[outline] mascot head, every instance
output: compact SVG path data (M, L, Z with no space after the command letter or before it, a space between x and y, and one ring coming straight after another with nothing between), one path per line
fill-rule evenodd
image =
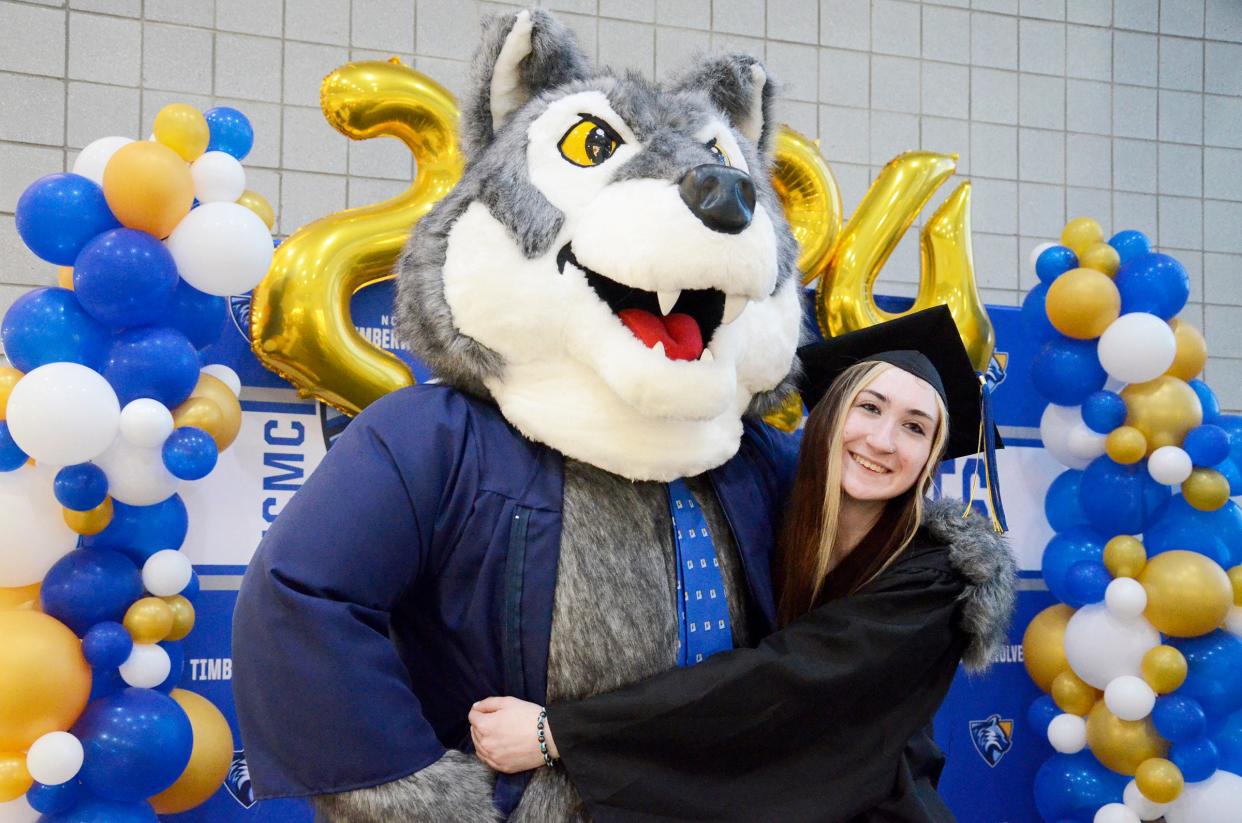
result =
M460 183L418 224L400 262L397 307L400 334L442 381L493 399L518 431L571 457L633 479L664 481L705 471L727 461L738 449L744 414L766 412L784 393L802 326L795 244L769 179L769 162L776 128L769 116L773 88L762 66L750 56L725 56L703 62L676 83L661 87L637 75L591 70L567 29L542 10L528 10L490 20L476 61L473 98L463 113L462 140L468 163Z

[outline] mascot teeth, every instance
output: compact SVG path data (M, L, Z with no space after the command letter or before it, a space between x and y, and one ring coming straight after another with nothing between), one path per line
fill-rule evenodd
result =
M726 325L731 323L738 318L745 309L749 303L749 299L743 296L737 295L728 295L725 300L721 322Z
M680 297L680 290L674 290L672 291L660 291L657 293L661 312L664 316L670 313Z
M709 349L704 349L704 350L699 360L704 363L709 363L714 362L714 357Z

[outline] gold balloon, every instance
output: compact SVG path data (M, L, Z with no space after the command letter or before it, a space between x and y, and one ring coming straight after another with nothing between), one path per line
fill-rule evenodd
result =
M191 632L195 623L196 615L193 605L187 598L181 595L174 595L161 598L169 605L173 615L172 627L165 638L170 641L181 640Z
M1103 558L1104 564L1113 577L1137 577L1144 567L1147 561L1145 547L1138 539L1128 535L1119 535L1112 538L1106 543Z
M236 202L250 210L262 219L269 230L273 229L275 221L275 212L269 201L260 193L246 189Z
M1185 381L1172 376L1162 376L1151 381L1126 386L1121 392L1127 408L1126 424L1140 430L1148 440L1148 454L1163 446L1179 446L1188 431L1202 423L1202 408L1198 397Z
M1232 567L1228 570L1227 574L1231 582L1233 591L1233 602L1235 606L1242 606L1242 565Z
M128 609L122 622L131 635L135 643L149 644L165 640L173 628L174 614L172 607L159 597L149 596L135 601Z
M1184 778L1179 768L1169 760L1162 758L1150 758L1139 765L1134 775L1137 788L1152 803L1171 803L1179 797L1184 786Z
M1098 271L1110 277L1114 276L1120 265L1119 253L1110 244L1103 242L1099 242L1090 246L1078 257L1080 266Z
M0 803L4 803L14 800L27 792L33 784L33 779L26 766L26 758L24 753L11 752L0 754Z
M145 231L161 239L167 237L180 220L189 212L194 198L194 187L189 166L174 150L160 143L148 141L134 141L119 148L108 162L103 175L103 189L106 200L114 215L124 226Z
M840 234L825 271L821 275L816 298L817 323L825 337L836 336L900 316L880 310L873 299L873 286L884 263L934 192L955 172L956 156L918 151L901 154L883 168ZM967 181L954 191L928 220L921 234L921 281L911 312L942 304L948 306L976 370L987 370L995 345L994 330L976 286L973 268L970 215L970 185Z
M224 416L218 405L212 399L192 395L173 410L174 426L178 428L189 426L201 429L210 433L218 428L223 424Z
M17 382L23 377L23 373L15 368L9 367L0 367L0 421L6 420L6 413L8 398Z
M1207 348L1205 339L1199 329L1184 321L1176 318L1168 322L1175 333L1176 351L1173 363L1164 374L1188 381L1198 376L1204 368L1207 358Z
M1103 231L1100 225L1095 219L1088 217L1081 217L1070 220L1065 226L1061 235L1061 243L1070 248L1080 258L1094 246L1104 241Z
M1100 697L1100 692L1077 676L1071 669L1067 668L1053 679L1050 692L1056 705L1064 712L1081 716L1087 715Z
M1144 615L1159 632L1176 637L1193 637L1205 634L1220 626L1225 619L1233 602L1233 589L1228 575L1215 561L1197 552L1175 550L1162 553L1150 559L1138 578L1147 592L1147 605Z
M166 106L157 113L154 122L153 131L156 141L172 149L186 162L192 162L204 153L209 143L210 133L208 124L203 113L191 105L182 103L175 103Z
M842 203L839 187L830 167L818 149L817 141L812 141L784 125L777 134L774 150L772 181L775 191L782 203L786 218L799 245L800 251L797 265L803 276L803 284L809 283L821 274L829 259L842 225Z
M1107 435L1105 443L1105 449L1108 456L1115 462L1126 465L1136 463L1145 456L1147 444L1146 439L1141 431L1131 426L1120 426Z
M60 288L64 288L71 291L74 290L73 277L73 268L69 266L59 266L57 272L57 283Z
M1179 688L1187 677L1188 665L1183 654L1173 646L1162 645L1150 649L1143 657L1141 668L1143 678L1151 688L1159 694L1167 694Z
M1193 469L1190 476L1181 484L1181 492L1187 503L1193 507L1202 511L1214 511L1221 508L1229 499L1229 482L1221 473L1212 468L1198 467Z
M1134 775L1139 766L1149 758L1164 757L1168 750L1168 742L1159 736L1150 717L1135 721L1122 720L1112 713L1101 699L1090 711L1087 717L1087 744L1091 751L1102 764L1113 771L1126 775Z
M0 611L0 751L22 751L47 732L68 730L85 708L91 687L91 670L82 655L80 642L70 629L41 611L15 610Z
M25 586L9 587L0 588L0 610L13 609L30 609L36 607L41 586L40 581Z
M101 504L93 509L83 512L72 510L66 508L62 510L64 522L75 532L82 535L94 535L103 531L109 524L113 518L114 510L112 499L108 495Z
M207 432L215 440L218 450L222 451L234 442L240 430L242 419L240 401L227 385L214 376L202 373L189 398L173 411L174 424L178 427L193 426Z
M321 109L331 125L352 139L363 140L385 135L400 138L414 155L417 173L409 190L387 201L331 214L299 229L278 248L267 276L254 291L251 312L252 347L260 362L294 384L302 395L313 395L346 413L354 414L379 397L414 382L409 370L398 358L370 344L356 331L349 314L350 295L370 284L393 277L392 269L413 225L457 183L464 163L457 147L458 108L451 94L424 74L395 62L364 61L346 64L327 75L321 87Z
M1077 268L1065 272L1056 278L1048 290L1045 303L1047 315L1051 324L1064 335L1077 339L1090 339L1099 337L1110 324L1120 316L1121 298L1117 285L1106 275L1089 268Z
M193 734L192 750L187 766L172 786L148 799L157 814L175 814L197 807L211 797L224 782L233 759L234 743L229 724L216 706L198 694L181 689L173 689L169 695L181 706L189 719Z
M801 394L792 390L785 398L781 406L763 416L763 420L768 424L779 430L791 433L796 431L802 423L804 407Z
M1055 678L1069 668L1064 649L1064 636L1066 627L1075 610L1066 604L1055 604L1038 613L1027 626L1022 640L1024 663L1030 677L1044 692L1050 692Z

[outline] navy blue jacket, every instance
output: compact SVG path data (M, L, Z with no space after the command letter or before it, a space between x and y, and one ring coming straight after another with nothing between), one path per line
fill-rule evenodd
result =
M234 694L256 799L334 793L388 783L433 764L448 747L468 748L468 708L486 696L508 694L543 703L560 539L563 479L561 454L516 433L495 406L448 387L423 385L397 391L374 403L353 421L272 526L245 574L234 616ZM775 621L769 562L773 544L773 519L793 477L794 441L762 424L748 422L739 453L709 475L737 543L762 634L772 631ZM499 780L495 800L506 812L516 806L524 780Z

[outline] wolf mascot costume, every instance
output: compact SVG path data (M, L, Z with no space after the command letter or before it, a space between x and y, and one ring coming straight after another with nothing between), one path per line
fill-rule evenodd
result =
M772 86L759 62L744 56L712 58L669 87L589 68L564 26L540 10L491 19L476 61L475 90L461 121L467 168L457 187L419 223L399 266L398 311L401 335L441 381L394 392L359 414L272 527L246 575L236 608L234 689L256 797L312 796L324 817L338 821L563 821L579 815L577 795L560 768L498 777L469 754L468 710L475 700L504 693L543 703L606 692L678 664L678 555L667 483L685 480L712 536L734 645L748 644L775 629L770 564L774 515L794 467L790 442L756 420L787 391L802 323L795 246L769 179Z

